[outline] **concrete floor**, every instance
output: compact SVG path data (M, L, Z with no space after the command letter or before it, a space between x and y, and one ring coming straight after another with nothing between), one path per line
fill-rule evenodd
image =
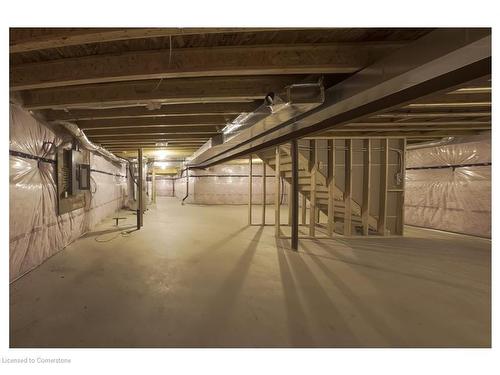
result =
M181 206L176 198L163 198L147 213L143 230L121 236L123 228L135 225L135 216L126 211L127 219L116 232L109 218L93 233L77 241L10 286L10 343L12 347L312 347L438 347L443 346L490 347L490 255L491 241L470 237L407 227L407 238L372 238L325 240L301 240L299 253L289 250L287 240L275 241L273 227L246 226L246 206ZM274 210L269 209L269 223Z

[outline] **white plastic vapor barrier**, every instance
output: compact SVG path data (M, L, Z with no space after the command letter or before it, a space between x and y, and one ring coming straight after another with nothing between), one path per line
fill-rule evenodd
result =
M184 203L203 204L248 204L248 171L249 169L247 164L223 164L204 169L206 170L194 169L189 171L189 195ZM253 167L253 174L252 185L253 183L252 200L254 204L262 204L262 164L255 164ZM274 202L274 172L271 168L267 167L266 172L266 203L271 204ZM185 197L186 193L186 173L184 172L183 177L175 179L175 196L181 199Z
M156 192L157 196L172 197L174 197L174 191L175 179L174 179L170 177L158 177L157 175L156 180Z
M406 186L405 199L405 220L407 224L485 237L491 237L491 165L485 165L491 162L491 142L488 136L481 139L473 138L469 140L464 139L459 143L442 146L409 150L407 156Z
M10 280L13 280L39 265L46 259L59 251L93 227L104 218L123 206L127 195L125 166L118 166L95 154L90 153L91 177L91 190L85 193L85 207L59 216L57 212L57 198L55 176L55 147L68 140L66 135L55 133L18 106L10 105L10 150L19 153L10 157L9 179L10 185L9 195L10 213L10 259ZM29 157L43 157L43 160L33 159Z

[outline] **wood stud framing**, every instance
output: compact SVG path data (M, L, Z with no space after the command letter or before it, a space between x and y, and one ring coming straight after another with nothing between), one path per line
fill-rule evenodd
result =
M266 183L267 185L266 178L267 180L266 173L266 165L263 161L262 164L262 225L265 226L266 222L266 193L267 195L266 188Z
M143 201L143 191L144 187L143 174L143 149L139 147L138 152L138 156L137 160L138 164L138 199L137 222L137 229L140 229L143 225L143 216L144 212Z
M152 201L155 205L156 203L156 171L153 165L152 176Z
M361 215L363 231L363 235L369 235L369 224L370 202L371 178L371 139L367 139L363 141L364 148L363 157L363 201L361 209Z
M306 194L301 194L301 223L302 225L306 225L307 221L307 199L305 195Z
M301 196L302 213L295 218L293 208L293 168L280 173L280 167L276 168L275 205L276 225L276 237L282 237L280 228L279 201L281 187L279 176L283 176L291 187L289 199L292 212L289 226L293 227L296 218L298 224L301 215L301 225L307 226L309 232L307 238L332 238L338 236L348 237L373 234L384 235L401 235L404 222L404 210L402 198L398 200L393 196L389 197L388 193L403 193L403 189L397 188L391 189L388 185L389 175L404 169L405 161L398 158L397 164L389 164L388 151L402 152L406 141L402 138L396 138L397 142L391 144L387 138L360 139L355 142L351 139L340 138L327 140L327 153L326 160L320 160L320 153L323 148L318 141L322 138L315 138L309 148L311 160L298 153L300 166L297 170L298 192ZM275 167L274 160L278 159L278 167L281 154L276 154L272 159L264 157L266 163ZM316 215L321 212L326 215L326 225L319 223ZM387 217L388 207L397 213L395 217ZM374 184L373 169L380 170L381 178L378 182L379 173L375 174L376 179ZM326 177L320 168L320 163L326 163ZM370 211L376 206L381 214L379 221L376 213ZM343 228L339 233L336 225L338 221L344 223ZM302 170L307 160L309 171ZM354 180L363 186L353 186ZM378 193L374 196L373 187ZM325 157L325 153L321 153L321 158ZM378 155L374 164L374 155ZM309 210L306 208L309 200ZM377 186L381 187L379 192Z
M317 176L317 153L316 144L315 140L310 142L310 147L311 163L312 167L310 173L311 173L310 182L310 193L309 228L309 236L313 237L315 236L316 222L316 205L317 203L316 198Z
M252 156L250 153L249 158L248 182L248 225L252 225L252 209L253 209L252 205L253 185L253 165Z
M351 220L352 216L352 140L348 138L345 142L345 180L344 203L344 235L350 236L352 232L352 224Z
M298 250L298 240L299 216L298 212L299 198L299 185L298 178L299 180L298 169L299 169L298 162L298 144L297 140L292 140L290 149L291 149L290 155L291 159L291 179L289 199L289 204L291 207L291 248L294 250Z
M328 187L328 211L327 228L329 237L333 237L334 233L335 221L334 217L335 215L335 158L334 140L328 140L328 177L327 181Z
M276 147L275 166L275 235L278 239L281 235L280 220L280 202L281 204L280 183L281 176L280 167L280 146Z
M382 156L380 166L380 185L379 208L379 214L377 230L380 235L386 235L386 224L387 198L388 176L388 163L389 143L389 139L383 139L382 144Z

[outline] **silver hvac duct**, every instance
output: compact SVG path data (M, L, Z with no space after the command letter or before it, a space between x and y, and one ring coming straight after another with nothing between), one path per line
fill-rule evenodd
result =
M407 145L406 149L409 150L419 149L423 148L434 147L442 146L451 144L455 141L455 137L445 137L440 140L427 142L425 142L411 145Z
M321 78L318 82L293 84L285 88L283 92L278 94L272 93L266 95L263 104L254 111L250 113L242 113L222 130L222 136L215 137L211 139L197 150L188 160L186 165L190 167L203 167L208 165L211 158L239 145L244 142L248 142L264 133L281 125L286 122L319 106L324 102L324 88Z
M101 155L110 161L123 164L129 162L124 159L120 158L115 155L102 147L96 145L89 140L81 129L77 125L70 122L64 121L56 121L52 123L62 126L71 134L78 139L83 148L97 153Z

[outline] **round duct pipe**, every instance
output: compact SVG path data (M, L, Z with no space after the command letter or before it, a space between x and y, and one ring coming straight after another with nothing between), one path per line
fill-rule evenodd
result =
M83 148L97 153L104 157L112 162L119 163L128 163L128 161L115 155L102 147L96 145L89 140L81 129L77 125L70 122L64 121L58 121L53 122L63 127L79 141Z

